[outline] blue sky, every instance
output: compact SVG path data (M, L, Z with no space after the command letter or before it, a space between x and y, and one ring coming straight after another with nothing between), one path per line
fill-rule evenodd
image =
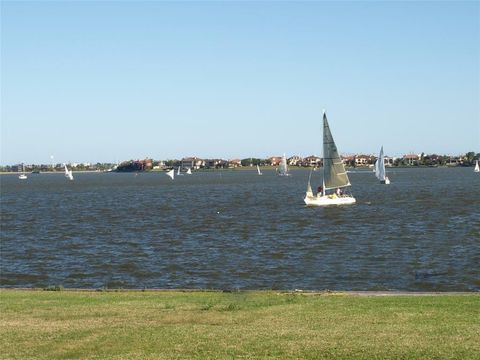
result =
M1 1L1 163L49 163L52 154L58 162L102 162L151 157L157 160L189 156L233 158L264 157L286 153L290 155L321 155L321 111L325 107L337 145L341 153L377 153L382 143L387 155L399 155L410 152L458 154L472 150L480 153L480 7L478 2L168 2L89 1L17 2Z

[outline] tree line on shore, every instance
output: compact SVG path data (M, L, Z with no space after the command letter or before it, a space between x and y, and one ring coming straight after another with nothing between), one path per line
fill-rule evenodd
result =
M142 171L156 169L167 169L176 167L207 168L228 168L254 166L278 166L282 157L275 156L265 159L252 157L248 158L231 160L213 159L185 158L181 159L157 160L148 159L140 160L131 160L125 161L119 164L111 163L98 163L92 164L88 163L72 164L66 164L75 171ZM477 160L480 160L480 154L470 151L463 155L456 156L432 154L424 154L426 153L405 155L401 157L386 157L386 166L473 166ZM0 166L0 172L18 172L22 171L31 172L52 172L64 170L64 164L17 164L13 165ZM378 158L374 155L351 155L342 157L346 166L355 167L372 166ZM323 158L312 155L304 158L297 156L288 157L287 161L290 166L307 167L319 167L323 165Z

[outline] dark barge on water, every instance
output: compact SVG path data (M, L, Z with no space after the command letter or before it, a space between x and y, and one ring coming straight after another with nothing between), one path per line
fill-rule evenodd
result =
M125 161L119 164L115 170L117 172L138 172L142 171L151 170L153 167L153 163L152 159L147 159L143 160L135 160Z

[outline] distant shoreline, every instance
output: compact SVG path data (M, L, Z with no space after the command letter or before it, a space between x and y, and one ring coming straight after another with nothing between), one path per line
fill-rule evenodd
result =
M387 170L398 169L423 169L427 168L436 169L469 168L473 168L475 166L432 166L419 165L415 166L396 166L386 167ZM153 170L135 171L126 171L122 172L97 170L83 170L73 171L74 174L85 173L134 173L165 172L169 170L165 169L151 169ZM256 167L244 166L243 167L229 168L219 168L215 169L211 168L194 170L194 172L202 172L225 171L256 171ZM63 171L47 171L45 172L35 173L29 172L25 172L26 175L63 174ZM344 167L348 170L365 171L365 172L372 171L373 167ZM289 170L293 171L304 170L313 170L313 167L305 167L289 166ZM0 175L18 175L24 172L0 172ZM263 170L274 170L278 167L272 166L259 166ZM322 167L318 167L317 169L322 169Z
M44 172L35 173L29 172L0 172L0 175L10 175L8 174L14 175L18 175L24 173L28 175L53 174L64 174L64 172L62 171L53 171L55 172L49 171ZM75 171L72 173L103 173L107 171L89 170L78 170L80 171Z

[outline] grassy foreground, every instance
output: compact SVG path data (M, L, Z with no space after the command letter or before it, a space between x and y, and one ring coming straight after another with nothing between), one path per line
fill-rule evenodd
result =
M117 359L200 358L311 358L442 358L460 359L477 358L480 353L480 295L404 296L357 296L341 294L299 294L273 292L245 292L233 293L211 292L95 292L0 290L0 358L11 359L44 358L113 358Z

